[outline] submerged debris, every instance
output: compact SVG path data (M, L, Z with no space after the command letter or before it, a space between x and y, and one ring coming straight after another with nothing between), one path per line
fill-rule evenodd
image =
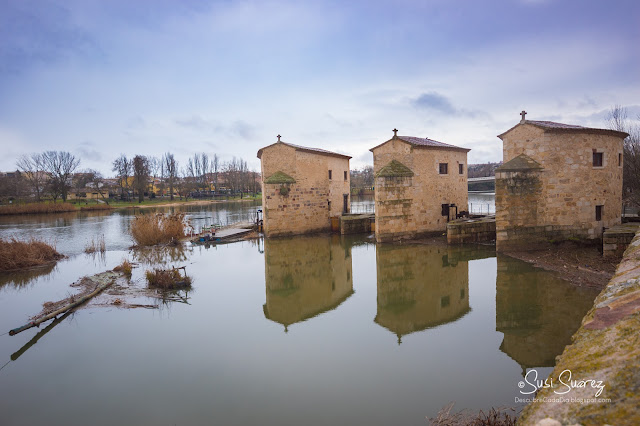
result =
M184 267L180 268L176 268L168 270L156 269L146 272L146 277L150 288L157 288L165 290L169 290L187 288L191 286L191 278L184 273L184 275L180 274L179 269L186 269Z

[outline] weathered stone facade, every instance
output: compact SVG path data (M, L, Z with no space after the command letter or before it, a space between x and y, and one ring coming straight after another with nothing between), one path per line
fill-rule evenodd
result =
M282 142L278 136L278 142L258 150L258 156L261 160L262 184L262 201L264 217L264 232L267 237L329 231L330 227L330 217L339 216L350 209L350 191L349 156L313 148L308 148Z
M622 171L623 143L626 133L602 129L595 129L543 121L522 120L519 124L499 136L503 141L503 152L504 164L496 170L496 243L498 251L513 248L534 248L547 242L568 239L595 239L601 237L603 229L620 223L622 200Z
M376 238L378 242L415 238L436 232L445 232L448 217L455 219L456 208L443 208L443 204L457 206L458 213L467 210L467 154L469 150L424 138L401 136L394 129L394 137L380 145L371 149L374 157L375 189L375 226Z

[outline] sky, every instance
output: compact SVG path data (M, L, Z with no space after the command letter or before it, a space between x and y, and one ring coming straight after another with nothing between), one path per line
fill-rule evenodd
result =
M351 169L372 165L371 148L391 138L396 127L399 135L419 136L469 148L469 163L502 161L502 143L496 136L518 123L522 109L528 111L527 120L548 120L594 127L606 127L606 114L614 104L626 107L633 118L640 113L640 3L636 0L506 0L340 1L50 0L0 0L0 171L16 170L16 161L21 155L48 150L68 151L82 158L80 169L92 168L112 177L112 162L121 154L159 156L172 151L182 166L195 153L217 154L223 161L242 157L252 169L259 171L258 149L276 142L278 133L285 142L331 150L352 156Z

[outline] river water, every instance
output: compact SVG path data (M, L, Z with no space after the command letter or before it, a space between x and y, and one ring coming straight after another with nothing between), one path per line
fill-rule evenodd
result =
M122 309L115 306L81 310L60 322L49 323L14 336L0 335L0 424L37 424L181 424L295 425L302 424L426 424L444 405L456 400L456 408L476 410L515 405L515 397L523 397L517 385L528 368L546 376L594 299L596 292L574 287L546 272L481 246L376 245L370 236L323 235L241 242L225 245L144 252L129 250L131 213L114 212L1 219L0 236L37 236L56 240L59 250L69 256L55 266L25 273L0 275L0 334L25 323L47 301L62 299L72 291L68 285L81 277L112 268L126 258L137 262L131 286L144 286L143 271L157 264L183 266L194 281L185 303L159 303L159 309ZM248 202L189 207L189 216L196 221L251 220L257 206ZM108 252L102 257L82 253L87 240L104 233ZM154 298L142 303L158 303Z

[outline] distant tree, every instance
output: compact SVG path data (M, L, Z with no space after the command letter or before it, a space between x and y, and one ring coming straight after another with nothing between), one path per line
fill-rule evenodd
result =
M104 178L101 173L92 169L88 169L84 172L87 176L87 186L92 188L97 191L100 196L105 203L109 204L108 198L105 198L104 193L104 189L105 185Z
M118 183L120 189L121 199L125 199L125 192L127 195L128 200L129 183L129 179L132 173L132 161L127 159L127 157L122 153L113 163L112 171L116 172L116 176Z
M55 200L59 194L64 202L67 200L68 191L71 187L71 176L80 164L80 159L68 152L60 151L47 151L42 154L43 158L44 169L50 174L50 180Z
M21 171L22 175L31 188L36 197L36 201L39 202L41 198L41 195L45 187L48 177L45 171L43 154L35 153L30 155L23 155L17 162L17 168Z
M211 162L211 169L213 173L214 177L214 191L217 192L218 190L218 175L220 171L220 162L219 158L217 154L214 154L212 159Z
M633 122L628 119L628 114L626 109L620 105L615 105L610 110L606 119L609 129L628 133L630 135L624 140L623 151L623 194L624 200L640 208L640 114L637 118L637 122Z
M160 174L162 161L154 156L146 156L149 168L149 174L151 182L151 186L155 192L155 187L156 181Z
M173 154L167 152L163 157L163 161L164 169L163 178L165 178L168 186L169 186L170 198L172 201L174 198L174 191L177 183L178 175L178 165L175 159Z
M138 195L138 202L141 203L144 199L144 192L148 189L150 173L149 162L147 157L140 155L136 155L132 161L133 177L134 179L133 184L136 191Z

